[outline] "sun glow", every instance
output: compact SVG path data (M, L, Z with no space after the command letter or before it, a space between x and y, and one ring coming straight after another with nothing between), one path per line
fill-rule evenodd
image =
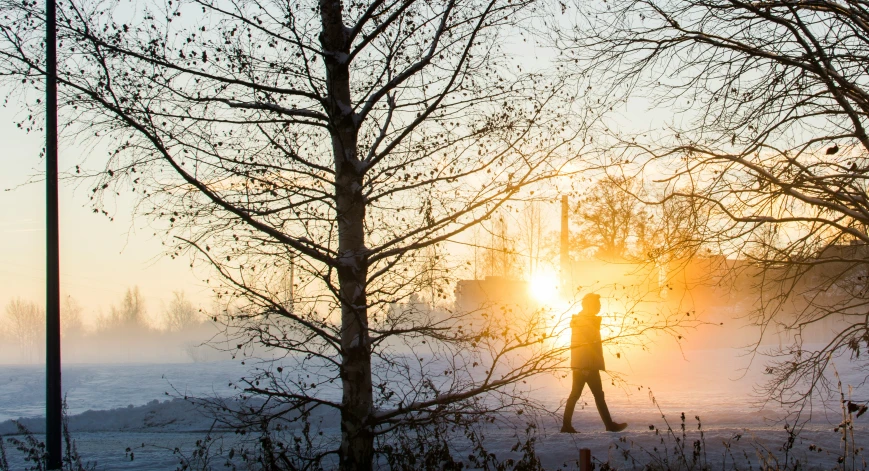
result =
M558 278L553 272L540 272L532 276L528 283L529 289L529 293L534 300L541 304L548 305L552 305L558 301Z

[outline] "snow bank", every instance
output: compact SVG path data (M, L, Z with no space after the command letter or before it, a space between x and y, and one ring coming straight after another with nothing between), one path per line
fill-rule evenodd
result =
M69 416L70 431L74 434L84 432L152 432L156 433L175 432L206 432L211 429L220 430L231 430L225 423L217 423L206 408L188 400L176 398L164 401L153 400L144 405L138 406L129 405L125 407L106 410L89 410ZM339 421L337 413L323 408L319 408L310 414L309 421L321 429L338 427ZM45 417L28 417L17 420L32 432L39 434L44 433ZM19 433L12 419L0 422L0 436ZM237 401L226 401L227 406L236 410L241 407L259 407L261 402L248 400L243 404ZM297 413L288 413L287 418L296 417Z
M172 431L179 432L206 431L212 426L213 420L207 416L193 404L182 399L174 399L161 402L156 399L142 406L130 406L107 410L89 410L70 417L70 431L75 432L124 431ZM18 419L21 423L34 433L44 433L44 417ZM11 419L0 423L0 435L17 433L16 428Z

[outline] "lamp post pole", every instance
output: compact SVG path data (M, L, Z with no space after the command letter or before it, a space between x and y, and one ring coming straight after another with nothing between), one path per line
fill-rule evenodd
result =
M46 0L46 145L45 149L46 173L46 340L46 436L47 470L61 470L62 447L61 443L62 425L61 359L60 342L59 261L58 185L57 90L56 0Z

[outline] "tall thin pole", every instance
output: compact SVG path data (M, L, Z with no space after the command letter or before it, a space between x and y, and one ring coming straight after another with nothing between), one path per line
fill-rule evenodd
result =
M565 295L569 296L573 294L572 292L571 265L569 259L569 223L568 218L569 214L568 195L562 195L561 202L561 221L560 254L561 285Z
M46 0L46 246L47 275L46 288L46 436L47 470L61 470L62 446L62 407L60 329L59 272L58 176L57 97L56 0Z
M295 287L294 283L295 277L295 256L291 254L290 261L290 312L294 312L295 304L294 306L295 298Z

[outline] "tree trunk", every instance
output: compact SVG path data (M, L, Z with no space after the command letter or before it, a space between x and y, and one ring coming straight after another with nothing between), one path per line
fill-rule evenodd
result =
M373 406L370 345L368 328L366 286L368 266L364 232L365 205L362 192L364 171L359 162L357 144L357 128L352 107L347 56L350 46L342 19L341 2L337 0L320 0L322 29L320 40L323 47L327 76L327 111L330 117L332 146L335 163L335 193L339 244L338 275L342 320L341 340L342 356L341 376L343 393L341 419L342 436L339 455L340 469L346 471L363 471L373 469L373 434L368 420Z
M339 255L338 277L342 319L341 336L341 345L343 352L341 375L343 392L342 415L341 469L347 471L366 470L371 469L373 456L373 435L367 422L373 406L370 345L368 328L366 288L367 272L367 250L364 244L363 222L365 209L361 191L362 185L362 175L356 171L352 161L336 166L342 170L336 172L336 203L338 223ZM339 130L333 138L333 147L338 156L340 152L356 156L355 128L352 133Z

